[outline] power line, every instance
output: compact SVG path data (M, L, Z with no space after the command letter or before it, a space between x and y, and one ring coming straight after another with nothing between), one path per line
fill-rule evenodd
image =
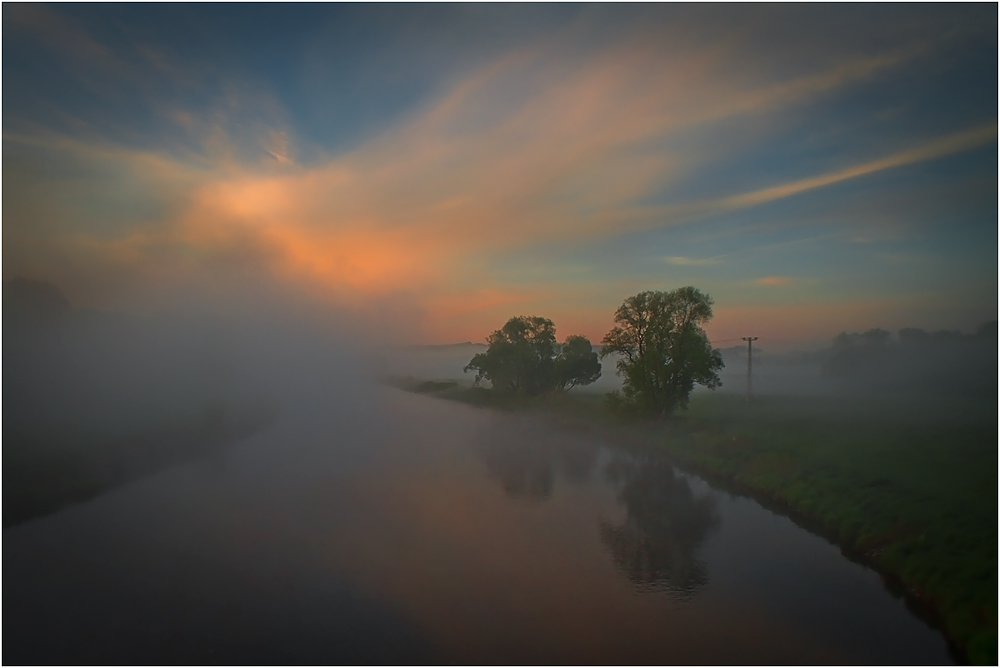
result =
M752 375L752 345L753 341L758 340L759 337L753 336L741 337L743 341L747 341L748 346L747 359L747 400L751 400L753 396Z

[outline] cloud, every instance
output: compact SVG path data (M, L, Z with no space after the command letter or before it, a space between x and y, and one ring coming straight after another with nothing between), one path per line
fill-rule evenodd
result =
M731 148L710 136L688 146L684 140L719 123L792 106L851 83L867 80L913 58L914 49L849 58L805 75L769 81L762 72L747 85L748 68L732 69L732 44L674 47L671 40L623 42L571 56L546 44L515 50L462 78L409 117L348 152L313 160L295 159L283 113L276 101L249 88L224 91L225 103L215 115L173 108L163 113L198 138L200 150L138 151L111 144L47 136L17 137L14 141L74 155L82 165L118 165L170 204L163 214L139 219L118 235L98 234L91 225L101 212L85 210L101 189L120 197L122 182L87 182L86 167L61 198L67 220L53 246L79 248L81 254L151 281L187 281L225 271L242 277L254 272L325 293L330 299L354 304L406 294L421 304L436 329L500 308L513 309L544 297L545 288L497 286L477 267L483 257L540 243L569 244L596 241L628 232L693 221L710 214L746 208L893 167L935 158L996 140L995 123L945 137L874 161L746 193L649 208L638 204L689 179ZM717 264L722 256L703 258L669 256L664 261L685 267ZM257 108L264 109L262 120L240 124ZM761 285L783 285L781 277L765 277ZM462 331L456 337L479 338L477 331Z
M280 131L272 130L268 136L264 148L265 151L280 164L285 165L295 165L294 161L290 156L290 143L287 133Z
M792 284L792 279L787 277L775 276L760 277L754 281L755 284L765 286L782 286Z
M664 261L672 265L685 266L707 266L719 264L724 256L719 256L707 258L694 258L679 256L671 256L664 258Z
M721 208L734 209L744 208L795 195L814 189L823 187L888 169L925 161L980 147L997 140L997 125L992 123L942 137L912 149L895 153L880 159L863 163L841 170L723 199L718 204Z
M684 202L653 207L633 207L624 209L613 217L620 225L637 230L653 227L685 224L711 216L750 208L774 201L787 198L820 188L894 168L935 159L981 147L997 140L997 124L991 123L941 137L913 148L891 154L885 157L857 164L847 168L754 191L707 200Z
M76 23L69 20L41 5L31 4L17 4L4 9L3 14L10 27L33 36L50 48L61 52L73 60L99 60L106 64L110 62L111 54L108 48L92 37Z
M275 239L303 238L322 247L321 236L336 244L348 237L354 245L364 235L398 238L416 252L422 245L463 250L519 246L563 237L596 238L625 231L614 212L689 172L692 156L671 151L648 151L648 144L716 118L783 103L887 66L885 58L838 67L832 72L753 94L729 93L698 83L714 63L710 53L683 54L653 87L647 79L663 55L621 46L611 52L597 54L579 64L568 64L540 50L524 50L506 56L459 82L442 99L410 122L349 153L279 179L249 173L223 184L210 184L197 198L217 221L235 221L259 230L281 225ZM723 199L720 206L732 208L775 194ZM286 152L269 148L268 152L281 162ZM309 261L316 268L337 263ZM308 259L311 254L298 251L298 258ZM388 269L399 264L395 261L382 264Z

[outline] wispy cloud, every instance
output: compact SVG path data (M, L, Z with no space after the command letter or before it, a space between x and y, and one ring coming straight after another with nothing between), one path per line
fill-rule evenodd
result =
M53 135L4 134L4 140L74 155L83 176L52 188L79 194L77 205L64 207L73 233L60 235L59 244L78 244L94 256L163 281L189 271L200 262L216 267L249 264L280 280L316 285L335 299L358 301L401 292L415 295L433 317L449 320L470 312L511 307L541 297L544 287L517 289L492 284L474 269L477 257L541 243L591 243L632 231L696 221L709 215L745 209L870 174L971 149L996 140L996 123L949 135L877 159L748 192L650 207L640 204L683 184L732 148L711 134L717 124L785 109L898 68L925 47L844 58L817 71L777 78L761 76L750 85L730 67L728 45L671 47L671 40L623 42L572 56L547 44L517 49L464 76L410 116L348 152L311 161L296 151L280 104L265 94L224 92L224 104L212 115L175 107L161 110L166 119L198 139L186 150L141 151ZM151 189L169 192L170 213L137 221L120 235L97 234L84 211L94 188L114 189L120 184L87 182L88 167L109 164L131 171ZM666 264L691 267L719 265L726 256L664 256ZM99 61L102 47L83 35L74 48ZM159 72L172 67L158 51L147 49ZM769 275L755 282L767 286L787 285L791 279ZM753 143L759 125L735 139ZM53 22L45 34L56 35L64 28ZM241 123L259 109L263 120Z
M42 5L25 3L11 6L4 9L4 17L10 27L31 35L45 43L48 47L61 52L73 59L86 61L99 60L106 65L111 63L111 53L109 49L76 24Z
M744 208L795 195L808 191L893 168L934 159L985 145L997 141L997 125L993 123L945 136L911 149L895 153L885 157L829 173L722 199L718 205L724 208L733 209Z
M763 286L784 286L792 284L792 279L788 277L778 276L768 276L759 278L754 281L755 284Z
M623 209L612 217L618 224L629 229L640 229L689 223L706 217L750 208L842 182L898 167L923 162L977 148L997 141L998 131L996 123L991 123L941 137L913 148L891 154L882 158L857 164L850 167L749 192L706 200L684 202L653 207L631 207Z
M663 259L669 264L680 266L709 266L719 264L725 256L718 256L706 258L695 258L679 256L670 256Z

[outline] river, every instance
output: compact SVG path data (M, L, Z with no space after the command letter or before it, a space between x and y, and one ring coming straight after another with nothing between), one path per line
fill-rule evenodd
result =
M810 664L951 664L944 636L912 615L873 572L844 558L836 547L744 497L729 495L648 455L631 455L584 431L554 428L542 417L492 412L388 389L373 390L359 398L328 397L286 412L275 425L223 453L177 465L83 503L3 531L4 663L335 664L339 663Z

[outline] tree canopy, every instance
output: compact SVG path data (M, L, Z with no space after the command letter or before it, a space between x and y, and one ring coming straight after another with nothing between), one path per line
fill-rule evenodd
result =
M720 352L712 347L702 326L713 316L711 297L692 287L684 287L669 292L647 291L627 298L615 314L616 326L604 337L601 358L615 353L621 356L617 363L618 374L623 378L622 396L626 405L651 414L668 415L678 408L685 408L696 383L712 389L722 386L717 372L724 366Z
M534 316L517 316L508 320L504 326L487 337L488 348L486 352L475 355L464 369L465 372L476 370L476 384L487 379L496 390L522 394L535 395L555 390L567 390L578 385L584 385L594 382L600 377L601 367L597 354L593 352L591 343L585 336L571 335L562 346L557 343L554 324L550 319Z
M601 375L601 364L597 353L593 352L593 347L589 339L581 335L572 335L567 338L555 360L555 376L557 387L564 390L568 390L578 385L588 385L599 379Z

